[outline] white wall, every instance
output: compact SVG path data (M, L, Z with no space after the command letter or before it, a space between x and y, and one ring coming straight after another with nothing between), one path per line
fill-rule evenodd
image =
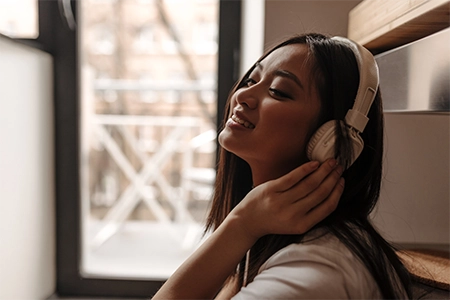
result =
M264 51L285 38L295 34L299 34L309 32L316 32L334 35L347 36L348 14L351 9L361 2L361 0L332 1L302 0L243 0L243 7L241 53L241 66L240 73L244 74L249 67L262 55Z
M450 169L449 161L450 155L449 143L450 131L450 114L385 113L385 144L384 177L379 204L374 217L374 222L388 240L404 244L418 244L427 247L432 247L450 244L450 225L449 221L450 213L450 195L449 191L450 179L449 173Z
M47 54L16 43L0 35L0 196L0 299L11 300L28 299L45 299L53 293L55 288L55 229L53 127L52 72L52 58Z
M360 0L347 0L343 1L335 0L299 0L295 1L291 0L266 0L265 16L265 46L269 47L294 34L314 32L333 35L347 36L348 18L349 11L362 1Z

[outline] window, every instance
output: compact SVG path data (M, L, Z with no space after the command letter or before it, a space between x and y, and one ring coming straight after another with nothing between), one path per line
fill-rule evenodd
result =
M199 21L195 26L193 33L193 40L192 45L194 46L194 50L196 54L215 54L217 51L217 27L216 22L208 21Z
M158 92L155 91L150 88L152 83L153 81L154 83L154 76L153 76L149 73L144 73L140 75L139 80L140 83L142 87L141 91L139 91L139 100L146 103L154 103L158 101L159 97Z
M164 53L171 54L176 54L178 49L177 42L170 36L166 34L164 34L161 39L161 46Z
M211 191L210 187L215 173L209 161L215 162L215 124L209 120L221 119L224 102L238 72L233 68L238 66L233 55L239 48L239 1L219 1L217 7L224 32L223 50L219 51L219 57L205 55L209 63L198 64L195 59L172 54L170 59L163 53L144 53L142 62L137 60L133 46L133 33L121 29L142 27L142 22L133 19L127 10L128 24L115 23L105 28L115 28L107 34L98 34L115 45L109 55L92 49L92 44L82 42L84 28L88 23L81 7L89 2L97 6L105 6L93 18L98 26L102 18L107 22L121 20L116 14L120 7L135 3L150 8L157 1L73 1L80 32L63 30L59 15L53 15L54 28L58 33L56 67L60 72L56 83L57 162L58 274L58 294L62 296L99 296L144 297L151 296L187 255L184 250L193 248L199 237L200 225ZM170 88L183 94L178 103L140 100L143 91L153 92L159 100ZM172 73L177 65L186 81L173 88L173 83L165 81L169 77L161 72L145 71L158 66ZM130 185L135 190L132 205L125 205L125 210L119 210L117 205ZM135 238L141 234L145 222L155 225L144 229L156 234L145 244L137 245ZM121 245L129 243L126 257L118 258L107 250L118 246L119 240ZM216 85L203 84L203 73L214 73L221 69ZM202 91L198 86L211 88L218 101L202 101ZM149 259L147 252L167 243L168 236L175 242L162 250L157 249ZM107 90L116 94L114 102L101 100ZM175 255L173 260L160 263L157 259L166 256L168 251ZM162 1L167 5L184 5L185 1ZM82 37L78 42L81 51L76 54L76 36ZM55 12L55 2L43 1ZM195 66L193 70L188 68L189 62ZM109 268L103 268L109 258ZM80 65L75 65L78 56ZM78 82L82 90L77 91ZM172 199L182 199L178 203ZM225 34L228 30L234 34Z
M117 0L92 0L93 3L113 3L117 2Z
M137 54L133 37L143 23L130 17L130 4L145 5L146 9L153 8L156 1L86 1L74 2L78 20L78 34L73 33L65 36L69 41L58 41L63 49L69 43L75 52L75 37L80 36L79 66L73 65L73 53L63 51L59 55L68 59L70 68L64 68L66 72L80 71L78 79L72 81L60 76L59 87L72 86L65 89L67 96L59 95L60 105L56 110L58 127L61 131L57 137L58 211L58 294L64 295L109 296L150 296L160 285L187 256L198 243L215 173L215 119L220 119L221 108L237 72L226 68L236 66L233 54L238 48L239 37L233 33L234 43L227 41L224 53L230 61L225 63L214 54L205 55L201 61L195 57L179 55L179 47L171 55L158 51ZM193 48L183 44L190 39L185 34L184 24L182 38L161 23L158 30L146 29L141 34L160 44L160 30L174 41L181 43L184 50ZM224 64L230 79L216 82L217 62ZM82 6L89 2L98 7L105 6L96 13L91 10L92 22L84 15ZM239 12L240 2L217 2L215 14L218 23L219 6L232 7L234 12ZM173 21L174 7L185 2L164 1L169 19ZM127 8L127 21L121 24L117 14L121 5ZM132 203L118 204L126 197L127 190L135 190ZM166 92L177 93L180 97L170 97L169 101L162 101ZM123 250L130 251L121 258L114 255ZM143 234L147 239L144 243L135 238ZM80 81L81 92L72 92ZM221 81L227 85L220 96ZM85 26L92 26L93 32L87 33ZM71 101L80 97L79 107ZM228 26L232 33L238 32L236 28ZM77 116L78 111L82 112L79 124ZM94 42L97 37L102 43ZM148 233L154 234L149 240Z
M116 49L117 38L113 26L110 24L101 24L95 25L91 28L91 33L92 37L85 43L91 45L90 49L92 53L99 54L110 55L114 53Z
M156 40L155 35L155 31L154 26L150 25L145 25L138 29L137 28L137 33L135 37L135 39L133 43L133 47L137 53L151 53L155 52Z
M38 22L38 6L37 0L4 0L0 2L0 33L15 38L21 38L34 39L39 35Z
M217 78L216 74L211 72L202 72L204 73L200 74L199 83L205 87L203 89L202 87L201 95L201 99L206 103L211 103L215 101L216 97L215 93L213 92L215 88L217 81L216 83Z
M208 16L217 16L218 5L217 1L205 8L193 2L180 8L175 2L164 2L147 5L145 9L155 11L165 18L157 25L164 30L161 53L147 52L135 57L135 44L126 41L134 32L139 31L138 47L151 49L156 38L152 25L142 27L134 21L140 17L142 8L139 3L115 3L114 17L99 17L102 11L110 10L110 4L84 2L80 12L81 24L80 32L81 56L81 69L105 70L110 77L98 72L91 82L81 77L84 93L80 99L84 115L81 134L83 143L81 156L86 158L80 166L83 214L81 222L83 229L81 270L86 276L101 278L136 278L166 280L197 246L202 236L207 198L205 191L211 191L214 178L215 150L211 145L215 137L194 145L193 141L216 129L211 117L216 115L217 103L191 99L202 96L196 73L204 72L215 73L217 58L214 54L194 60L188 53L179 53L180 49L190 47L175 28L184 28L183 32L194 31L195 27L172 16L180 14L194 15L197 10ZM157 78L146 76L143 82L139 77L145 71L149 74L158 74ZM88 102L99 92L103 101ZM160 94L162 101L154 101L156 92ZM192 176L191 172L198 172L199 176Z
M110 89L104 87L110 85L113 81L109 74L101 71L98 71L96 76L97 80L95 80L94 84L96 88L95 92L91 97L92 100L98 102L103 102L112 103L118 100L118 94L116 90ZM89 74L85 73L83 73L87 76ZM102 106L105 107L105 105Z

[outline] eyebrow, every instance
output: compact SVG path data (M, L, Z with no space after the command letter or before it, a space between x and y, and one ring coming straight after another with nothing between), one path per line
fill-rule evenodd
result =
M300 88L304 89L303 85L302 84L298 78L297 76L290 72L285 70L276 70L272 73L276 76L278 76L290 79L296 83Z
M275 76L283 77L291 80L295 82L300 88L304 89L304 88L301 82L298 77L294 74L286 70L277 69L279 70L275 70L272 74ZM255 69L258 68L263 71L263 67L258 61L255 65Z

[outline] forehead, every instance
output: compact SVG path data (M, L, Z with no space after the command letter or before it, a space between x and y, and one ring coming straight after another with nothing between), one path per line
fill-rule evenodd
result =
M308 49L306 45L302 44L292 44L277 49L270 54L265 58L260 63L263 68L278 69L282 69L296 73L294 74L300 73L305 70L308 54Z

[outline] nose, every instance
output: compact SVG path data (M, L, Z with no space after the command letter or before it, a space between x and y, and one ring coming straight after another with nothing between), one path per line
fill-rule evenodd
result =
M258 105L258 94L257 85L253 85L251 86L242 88L236 91L236 97L235 95L236 102L242 106L246 106L250 109L255 109Z

